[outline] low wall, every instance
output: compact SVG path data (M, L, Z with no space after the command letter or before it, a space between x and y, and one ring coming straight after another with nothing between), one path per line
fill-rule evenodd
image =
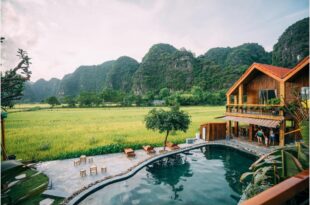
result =
M216 140L225 139L226 135L226 123L224 122L212 122L214 123L210 123L202 124L200 127L200 138L203 139L205 134L205 140L208 141L212 141ZM202 130L205 129L205 132Z

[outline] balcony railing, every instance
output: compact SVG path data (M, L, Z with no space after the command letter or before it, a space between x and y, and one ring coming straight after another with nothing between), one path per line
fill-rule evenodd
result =
M244 114L259 115L278 116L283 116L284 114L282 105L275 105L257 104L229 104L231 105L226 105L226 112L229 113Z

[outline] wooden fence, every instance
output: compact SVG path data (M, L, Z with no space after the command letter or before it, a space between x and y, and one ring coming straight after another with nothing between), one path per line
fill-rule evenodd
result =
M208 141L212 141L220 139L225 139L226 135L226 123L220 122L211 122L213 123L208 123L200 125L200 138L205 140Z

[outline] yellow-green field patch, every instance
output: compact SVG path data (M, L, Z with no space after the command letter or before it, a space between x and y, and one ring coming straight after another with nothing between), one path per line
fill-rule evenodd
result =
M58 109L48 109L29 112L23 112L9 113L6 123L6 145L8 154L15 154L17 159L28 160L47 160L77 156L82 153L91 154L100 154L109 152L120 151L121 148L126 145L135 147L144 144L160 145L163 141L163 134L151 131L146 129L143 121L145 116L151 108L145 108L133 107L131 108L88 108ZM213 118L224 115L224 106L198 106L196 107L182 107L181 109L187 112L191 115L191 124L187 133L178 132L174 135L169 136L169 140L180 143L184 141L186 137L193 137L198 130L200 124L211 121L220 121Z

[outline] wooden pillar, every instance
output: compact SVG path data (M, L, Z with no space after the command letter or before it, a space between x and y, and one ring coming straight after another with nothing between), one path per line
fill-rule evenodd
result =
M284 146L285 144L285 136L284 136L286 125L285 120L284 120L280 123L279 138L279 144L280 146Z
M234 95L234 105L237 105L238 103L238 96L236 95Z
M230 95L226 95L226 105L230 105Z
M248 135L249 141L250 142L252 142L253 138L252 140L253 136L253 134L254 128L252 124L249 125L249 132L248 133L249 137Z
M2 160L6 160L7 158L6 154L5 141L5 131L4 120L1 116L1 146L2 156Z
M211 128L211 124L210 126L211 123L209 123L207 124L206 133L206 141L210 141Z
M283 81L284 82L280 82L279 90L280 96L279 97L281 101L281 105L284 105L285 93L285 82Z
M226 134L227 136L231 136L231 121L230 120L226 122Z
M244 92L244 88L243 84L240 84L238 88L239 88L238 94L239 98L239 104L243 104L243 98Z
M234 121L234 133L235 137L239 137L238 134L238 122L236 121Z

